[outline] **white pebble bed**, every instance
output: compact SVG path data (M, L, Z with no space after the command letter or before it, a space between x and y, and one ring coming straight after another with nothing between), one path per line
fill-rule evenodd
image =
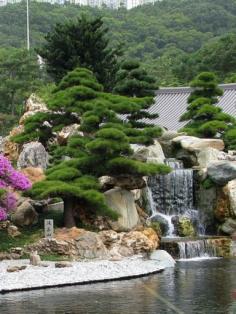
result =
M97 260L93 261L71 262L72 267L60 268L55 268L55 262L43 262L49 267L37 266L33 266L29 264L29 260L5 260L0 262L0 293L21 290L25 290L39 288L43 288L55 286L75 284L80 284L99 281L103 281L115 279L124 279L128 277L133 277L146 275L164 270L156 260L144 260L139 256L135 256L131 258L125 258L120 261ZM7 272L7 266L21 266L23 265L27 265L26 269L11 273Z

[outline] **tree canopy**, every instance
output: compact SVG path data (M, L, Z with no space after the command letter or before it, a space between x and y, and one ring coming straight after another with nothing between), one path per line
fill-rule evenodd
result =
M91 19L83 15L76 20L77 21L70 20L64 23L58 23L53 30L48 33L45 37L46 41L42 47L38 51L45 61L48 73L53 77L56 82L60 81L65 74L79 66L85 67L93 71L98 80L105 88L105 90L111 90L114 84L114 78L119 67L118 58L121 53L121 49L109 47L108 33L108 29L104 27L102 19L100 17Z
M203 137L221 137L236 123L236 119L232 116L223 112L221 108L216 105L218 101L217 97L223 95L223 90L218 87L217 82L217 78L213 73L209 72L203 72L196 76L196 78L189 84L193 89L188 99L188 104L187 111L181 116L180 121L189 121L181 131L187 132L189 135L193 135Z
M24 133L16 136L14 141L21 142L32 140L32 136L46 143L45 140L56 135L56 132L65 126L76 122L80 124L78 131L82 132L70 138L67 144L51 146L50 152L53 157L53 165L46 173L46 180L35 184L31 192L31 196L36 197L59 196L65 201L65 226L70 227L75 225L75 216L80 215L80 211L85 208L93 214L102 214L116 219L117 215L106 205L98 180L99 176L119 176L123 174L140 177L157 173L169 173L169 166L143 163L132 158L132 150L129 143L152 143L154 135L160 135L160 129L147 126L143 129L134 129L128 121L123 121L116 113L128 114L140 110L149 105L153 98L130 98L103 92L103 87L97 81L91 71L83 68L77 68L65 76L54 90L48 103L50 112L36 114L26 120Z
M75 20L83 14L89 15L93 18L102 17L105 27L109 28L108 34L110 41L110 47L117 47L118 43L123 43L125 58L138 59L149 73L154 73L159 86L170 86L185 85L199 73L203 71L217 71L217 65L220 58L209 47L216 45L218 40L221 47L220 37L231 32L235 37L236 23L236 4L235 0L224 1L220 0L165 0L135 8L128 11L122 8L118 10L111 10L107 8L94 8L70 4L62 5L44 3L30 2L31 45L35 48L45 44L44 36L55 27L57 23L63 23L70 19ZM26 26L25 2L1 7L0 16L0 38L2 47L26 47ZM228 70L223 66L218 74L221 80L225 80ZM200 62L201 68L194 61L195 57ZM231 67L231 72L236 72L235 66ZM222 49L223 54L223 58L228 53ZM208 46L210 50L210 58L207 52ZM198 50L202 57L198 57ZM233 52L233 46L229 50ZM219 67L223 63L219 62Z

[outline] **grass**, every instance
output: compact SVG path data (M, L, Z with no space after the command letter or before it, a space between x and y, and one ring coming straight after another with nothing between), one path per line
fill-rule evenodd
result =
M37 224L33 226L19 228L21 235L18 236L14 238L8 235L6 231L0 230L0 252L4 252L9 251L10 248L15 247L22 247L25 245L27 245L35 242L41 238L44 237L44 219L53 219L54 221L54 228L59 228L63 226L63 220L62 213L54 211L53 211L38 215L40 216Z

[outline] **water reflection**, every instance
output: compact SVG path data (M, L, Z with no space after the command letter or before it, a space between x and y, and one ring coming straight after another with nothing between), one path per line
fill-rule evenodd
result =
M126 313L133 314L167 314L177 313L194 314L236 314L236 307L231 293L236 289L236 260L218 260L194 262L182 262L178 264L176 268L167 270L161 274L144 278L127 281L106 283L102 284L43 290L20 293L16 293L1 295L0 314L43 314L121 314ZM174 305L176 311L170 306Z

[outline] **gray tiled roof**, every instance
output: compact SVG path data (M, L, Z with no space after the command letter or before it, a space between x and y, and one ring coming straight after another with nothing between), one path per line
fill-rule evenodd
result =
M187 99L191 91L191 87L178 87L174 88L161 88L157 91L155 99L155 104L150 107L149 112L152 113L159 113L159 118L148 121L155 124L160 125L170 130L177 130L184 126L187 122L179 122L180 116L186 111L187 103ZM218 106L222 107L223 111L232 115L236 117L236 84L223 84L219 86L224 90L223 96L219 98Z

